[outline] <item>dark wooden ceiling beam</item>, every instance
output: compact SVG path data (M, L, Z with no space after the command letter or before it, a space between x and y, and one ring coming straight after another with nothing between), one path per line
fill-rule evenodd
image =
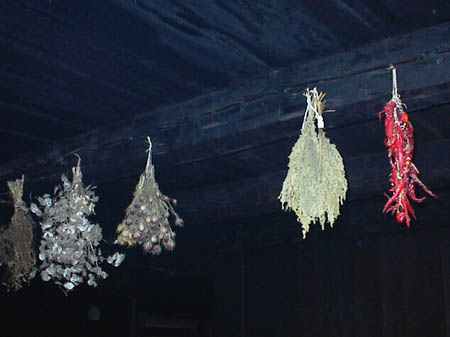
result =
M88 1L79 1L69 4L52 4L35 2L31 3L18 1L17 5L19 9L9 6L5 12L4 19L8 27L4 34L10 36L13 42L20 41L19 47L31 46L38 52L44 52L52 63L60 59L64 59L76 76L81 74L88 83L97 84L115 91L128 96L139 102L143 101L149 109L154 107L153 101L164 100L170 104L179 101L180 97L190 97L197 94L207 85L216 85L221 79L230 77L231 70L238 65L243 68L250 66L250 62L241 59L231 60L233 55L225 54L219 45L214 46L214 39L193 39L189 35L181 34L176 25L177 19L173 20L173 25L164 24L159 19L161 8L157 8L155 14L143 9L135 2L120 2L104 4L93 4ZM29 34L30 24L24 25L23 20L39 26L33 35ZM217 67L217 63L222 55L226 63L230 63L229 67ZM8 10L13 13L20 10L20 16L10 14ZM251 71L256 71L255 67L251 66ZM131 99L128 104L136 104ZM85 10L89 10L90 14L86 15ZM58 50L55 56L53 49ZM116 24L118 19L122 25ZM202 72L202 76L195 75Z
M26 173L30 181L44 180L59 174L73 164L73 153L77 152L82 157L85 172L94 172L111 166L126 165L135 158L145 157L141 144L147 135L151 135L154 145L155 162L161 159L160 167L171 167L246 150L265 142L283 139L286 128L293 130L301 123L305 102L301 95L305 87L316 85L328 94L328 107L338 111L327 114L326 123L329 129L376 119L380 107L347 113L345 107L362 105L375 101L380 105L390 97L391 77L387 67L392 62L398 67L400 92L404 97L408 94L408 105L414 109L421 109L441 103L442 99L450 102L450 42L447 37L450 30L450 24L444 24L410 34L378 42L359 49L315 61L311 63L292 67L236 84L227 89L209 94L179 105L172 106L65 141L33 156L29 154L1 168L0 179L11 179L18 171Z
M19 113L23 114L28 118L32 118L41 119L50 123L70 128L79 131L85 131L85 128L80 124L78 124L62 119L50 114L47 112L33 108L20 106L16 104L14 104L4 101L4 98L0 96L0 108L4 111L9 111L12 113Z
M78 51L68 48L57 55L45 49L42 45L51 45L56 42L52 40L44 41L39 45L34 45L28 41L21 41L22 32L13 37L7 38L0 36L0 46L8 50L8 61L2 69L1 76L8 85L6 89L12 87L24 97L28 97L28 101L34 102L38 98L56 103L76 118L73 110L77 110L79 114L86 114L82 102L92 96L104 99L92 100L89 109L102 110L108 107L112 116L118 114L114 107L121 106L124 100L129 111L140 112L148 108L151 102L161 105L174 102L167 99L166 94L161 88L156 89L146 83L140 82L139 77L145 75L149 77L171 82L169 78L156 67L151 71L144 65L127 64L123 59L117 56L112 57L104 52L94 50L87 45ZM103 97L105 93L109 93L108 100ZM84 88L95 88L95 91L89 91ZM122 114L127 113L121 110ZM67 106L68 101L71 105Z
M0 13L0 20L6 22L0 29L0 46L7 51L4 56L7 60L4 67L13 73L23 74L31 80L38 79L47 85L52 86L54 91L66 91L73 95L80 95L78 100L83 100L82 89L90 87L111 93L101 103L113 109L121 106L123 111L125 101L127 109L122 114L132 111L136 114L148 109L177 102L180 96L188 97L175 92L185 91L191 94L201 92L202 85L194 79L186 79L165 65L160 64L157 60L145 53L137 51L133 48L128 49L122 43L116 42L117 35L108 35L103 32L93 32L78 22L71 22L77 17L72 16L70 11L63 13L51 13L59 6L46 4L28 3L22 8L16 9L21 11L20 15L12 15L14 9L8 8ZM149 85L149 81L155 81L156 85ZM39 29L31 29L35 24ZM148 46L153 43L149 38ZM27 88L26 83L22 88ZM95 100L90 104L96 104Z

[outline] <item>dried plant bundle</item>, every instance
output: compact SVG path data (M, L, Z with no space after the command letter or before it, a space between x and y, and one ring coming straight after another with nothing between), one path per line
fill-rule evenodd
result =
M64 174L61 178L64 185L55 187L54 196L46 194L38 198L39 206L33 203L30 208L32 212L42 219L40 223L43 233L39 251L39 258L42 262L40 268L42 280L48 281L52 280L66 292L71 290L86 280L89 286L97 287L97 280L106 278L108 274L102 270L101 265L104 260L99 246L102 239L102 230L98 224L92 224L87 218L94 213L94 208L98 198L95 194L93 186L84 187L82 180L82 176L79 159L76 167L72 168L73 176L72 183ZM116 253L112 256L108 257L107 261L117 267L124 260L124 255Z
M183 226L183 221L175 211L173 206L176 206L176 200L168 197L162 194L155 179L154 167L152 163L152 144L150 138L147 137L149 144L147 162L145 170L141 175L135 190L132 202L127 208L125 217L117 229L118 235L116 242L120 245L134 246L135 245L141 245L145 253L150 252L155 255L159 255L163 247L169 250L173 250L175 246L175 233L172 229L169 222L169 218L171 214L175 217L175 225L179 226Z
M339 214L340 205L344 202L348 186L346 181L343 160L334 144L327 138L323 129L324 125L322 116L324 105L324 93L319 93L315 87L314 89L306 91L307 105L302 126L301 133L290 154L288 172L283 184L279 197L283 210L293 210L297 216L297 221L301 222L303 238L305 238L311 223L319 222L323 231L327 220L332 227ZM318 131L316 131L315 119L317 119Z
M14 213L8 227L0 231L0 263L5 264L8 270L3 281L8 290L17 291L34 276L34 266L36 262L35 255L33 249L33 231L34 223L23 200L22 201L24 179L23 178L7 182L14 205Z
M410 200L419 203L423 202L427 197L416 197L416 185L420 186L427 194L435 198L439 198L419 179L419 171L413 162L415 142L414 137L414 128L405 110L406 106L402 102L398 93L397 82L396 68L391 65L392 71L393 87L391 100L386 103L384 110L379 113L380 122L384 116L385 132L386 136L385 141L385 145L388 149L388 155L392 170L390 176L389 180L391 184L390 192L391 196L385 195L389 198L383 209L383 213L390 213L395 216L397 221L400 223L406 222L408 228L411 224L411 215L415 220L416 216Z

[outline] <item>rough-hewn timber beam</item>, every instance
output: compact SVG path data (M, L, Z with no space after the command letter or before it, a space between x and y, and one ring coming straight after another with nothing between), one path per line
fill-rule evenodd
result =
M300 96L306 87L317 86L328 94L328 108L338 110L327 115L327 127L331 128L353 124L376 118L378 109L363 109L350 114L346 113L345 107L377 101L382 102L388 99L391 88L391 80L388 66L392 63L398 67L400 93L410 97L409 103L416 102L423 107L439 103L429 97L449 100L450 72L450 41L447 37L450 32L450 24L447 23L410 34L377 42L355 50L269 74L237 84L227 89L194 99L186 103L158 110L126 122L115 125L48 147L46 151L26 156L0 168L0 180L13 178L22 173L27 174L29 181L34 182L52 179L73 164L73 152L82 155L84 172L95 172L106 167L127 167L131 157L144 158L141 141L147 134L152 137L154 145L154 155L161 158L160 167L171 167L248 149L265 141L272 141L286 137L285 130L299 124L304 108L304 99ZM261 135L257 131L264 130L269 126L272 133Z

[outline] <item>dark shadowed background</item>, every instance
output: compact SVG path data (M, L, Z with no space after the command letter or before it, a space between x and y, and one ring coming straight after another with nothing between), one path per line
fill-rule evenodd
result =
M25 201L52 191L63 173L68 174L80 154L85 183L97 185L100 198L93 220L103 226L105 251L114 251L115 228L121 220L146 161L146 136L152 137L157 181L163 193L178 200L177 210L186 224L177 230L176 251L156 257L142 254L140 248L128 249L126 259L119 269L106 269L111 275L94 289L82 285L67 297L54 285L37 280L15 294L1 290L0 336L215 336L219 337L330 336L450 336L450 5L449 1L294 0L201 0L193 1L107 0L2 0L0 8L0 194L7 191L6 181L25 175ZM304 241L294 215L283 213L277 198L287 171L288 155L297 138L305 107L303 90L316 86L327 94L326 133L343 155L349 184L347 200L333 229L322 231L315 227ZM390 167L383 142L384 129L377 115L391 95L391 63L397 67L400 93L416 132L416 163L423 181L440 197L414 206L418 218L409 230L381 211L385 202ZM0 222L6 226L13 210L0 203Z

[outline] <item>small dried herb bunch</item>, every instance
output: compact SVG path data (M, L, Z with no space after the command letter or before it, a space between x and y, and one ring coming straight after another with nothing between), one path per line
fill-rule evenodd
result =
M92 224L87 217L94 213L95 202L99 201L92 186L83 186L79 159L76 167L72 168L73 179L71 183L66 176L62 175L62 186L55 187L53 199L48 193L38 198L39 206L33 203L30 208L32 212L42 219L40 223L43 233L39 251L39 258L42 262L40 267L42 280L47 281L52 280L65 291L69 291L86 280L89 286L97 287L97 279L105 279L108 275L100 266L105 259L102 255L99 245L102 238L102 230L98 224ZM125 257L117 253L107 259L109 263L118 266Z
M169 250L173 250L175 246L175 233L172 229L169 222L169 218L171 214L175 217L175 225L179 226L183 226L183 221L175 211L173 206L176 206L176 200L168 197L162 194L155 179L154 168L151 158L152 154L152 144L150 138L147 137L149 145L147 162L145 170L141 175L135 190L133 199L131 203L127 208L125 217L117 229L118 234L117 243L121 245L129 245L127 246L142 245L145 254L149 252L155 255L159 255L163 247Z
M33 249L33 231L34 223L22 198L23 194L23 190L24 178L7 182L14 205L14 213L8 227L0 231L0 264L5 264L7 268L7 272L3 281L8 290L17 291L34 276L35 271L34 266L36 262L35 255Z
M302 224L303 239L309 230L309 224L319 221L323 230L327 219L332 227L339 214L340 207L345 199L347 188L343 160L334 144L326 137L323 129L324 125L322 114L324 106L323 99L325 95L315 89L306 91L307 104L300 136L295 144L289 157L289 169L279 196L283 210L294 210L297 216L297 220ZM318 131L316 131L315 118L317 121Z

